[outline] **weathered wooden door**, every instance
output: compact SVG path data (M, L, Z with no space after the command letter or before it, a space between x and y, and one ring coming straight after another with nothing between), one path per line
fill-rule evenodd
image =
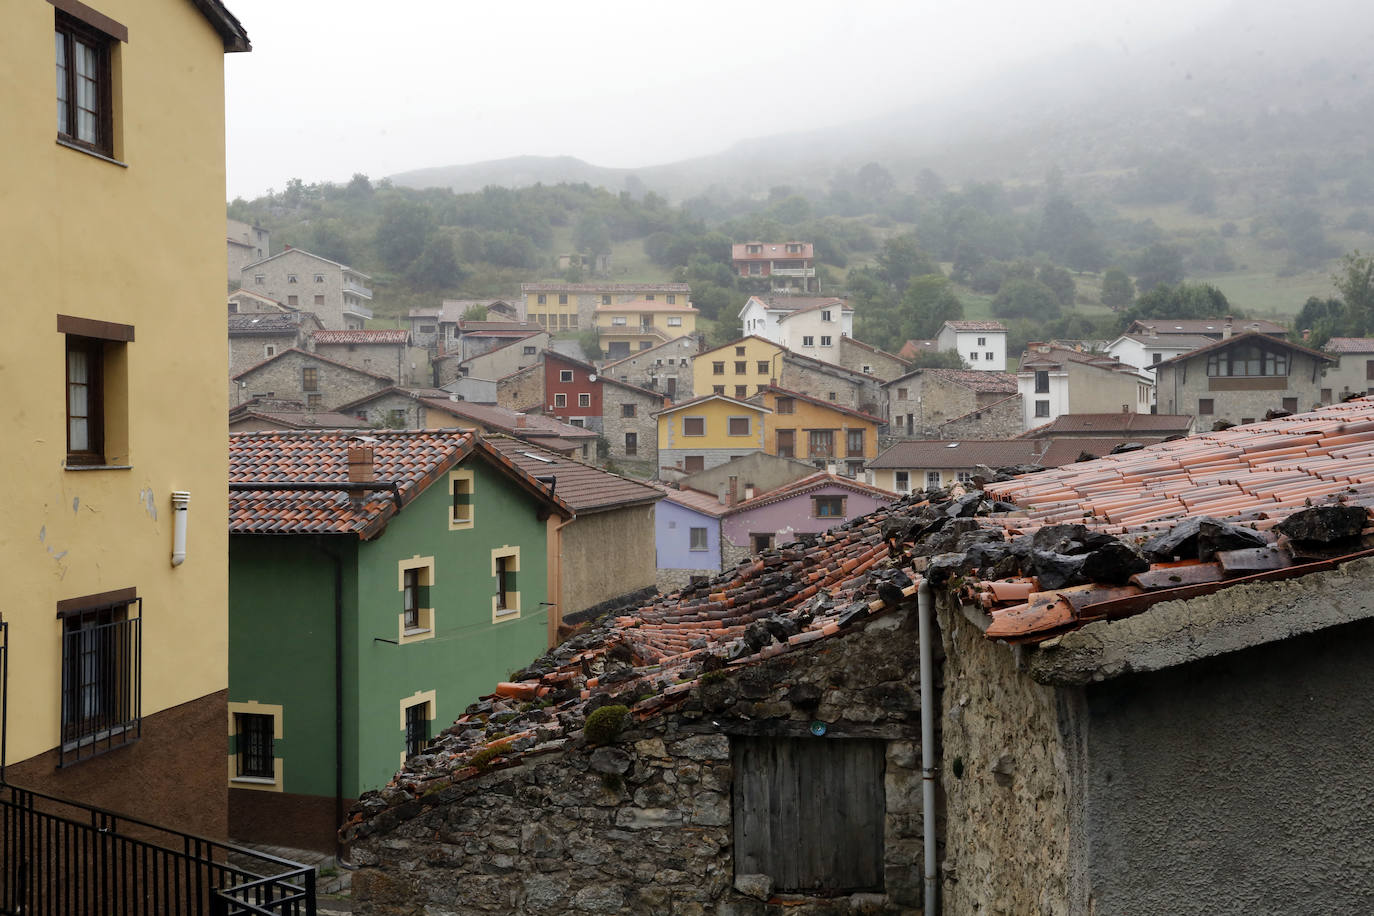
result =
M883 889L885 789L884 784L885 743L878 740L810 738L737 738L732 741L734 776L733 811L736 874L766 874L772 878L775 890L835 893Z

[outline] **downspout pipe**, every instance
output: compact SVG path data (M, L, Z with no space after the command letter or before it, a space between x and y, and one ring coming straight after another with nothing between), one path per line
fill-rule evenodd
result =
M938 895L935 804L936 769L935 765L933 657L931 622L933 598L927 579L923 578L918 583L918 633L920 673L922 781L923 797L922 803L924 862L924 916L936 916Z
M174 530L174 543L171 563L173 567L179 566L186 560L186 545L187 527L190 493L186 491L173 491L171 497L173 508Z

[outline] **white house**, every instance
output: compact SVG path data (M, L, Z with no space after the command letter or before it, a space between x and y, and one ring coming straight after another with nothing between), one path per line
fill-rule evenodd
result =
M852 336L854 310L843 299L831 297L770 296L751 296L739 314L743 336L759 336L800 354L831 363L839 363L839 339Z
M1018 393L1022 396L1025 428L1029 429L1048 423L1065 414L1102 413L1149 413L1154 399L1154 380L1146 373L1109 356L1063 348L1041 343L1030 343L1020 362L1017 374Z
M1366 394L1374 389L1374 338L1332 337L1323 348L1324 352L1337 358L1337 364L1326 369L1323 378L1323 384L1320 390L1321 403L1331 403L1349 395Z
M1144 332L1126 332L1107 345L1106 353L1123 363L1142 370L1148 370L1154 365L1212 343L1214 339L1201 335L1163 334Z
M942 352L957 352L972 370L1005 372L1006 368L1006 349L1007 329L1001 322L993 320L950 320L942 325L936 337L936 348Z

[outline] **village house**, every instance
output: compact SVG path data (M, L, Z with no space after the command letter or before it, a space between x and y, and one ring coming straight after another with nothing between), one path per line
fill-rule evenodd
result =
M882 408L882 381L878 376L850 370L842 366L784 350L778 360L782 372L774 384L847 408L878 416Z
M1016 376L1023 407L1023 430L1041 425L1067 413L1135 412L1150 413L1154 402L1156 381L1137 369L1109 356L1033 342L1022 356ZM1159 405L1166 413L1176 413L1172 405Z
M318 354L290 347L231 377L231 405L236 406L253 398L272 397L300 401L313 410L329 410L391 386L396 380L388 375L348 365Z
M720 530L720 516L725 507L723 485L720 494L688 488L663 488L664 499L655 508L656 583L660 592L666 594L680 590L694 581L711 579L719 574L722 568Z
M443 354L455 353L465 360L469 360L507 345L534 336L544 339L548 336L536 325L524 322L510 321L476 321L460 320L453 328L453 335L444 337Z
M880 418L784 388L769 386L749 400L771 409L771 418L766 424L764 451L779 457L807 461L819 468L843 472L852 478L862 471L864 463L877 455L878 428L883 423Z
M774 292L815 293L819 291L819 281L816 275L814 245L809 242L792 241L780 243L755 242L732 244L731 256L733 265L738 277L768 280Z
M550 346L551 336L545 330L512 336L500 331L496 346L476 352L472 357L463 358L461 351L440 354L432 360L434 384L441 387L463 377L468 377L494 381L524 368L537 364L540 360L540 354Z
M882 387L888 436L912 438L1012 438L1024 430L1024 417L1015 375L1002 372L927 368L915 370L886 382Z
M641 352L682 336L695 334L698 311L688 303L670 303L665 300L634 300L595 307L594 316L599 346L609 360L619 360L634 352Z
M1010 438L1006 439L958 440L935 439L907 440L895 443L866 465L868 483L886 492L902 495L922 490L938 489L959 484L971 485L974 477L981 469L1017 466L1042 466L1042 456L1050 444L1046 441Z
M842 336L839 341L835 363L851 371L873 376L880 381L886 381L906 373L911 367L907 361L849 336Z
M599 609L623 605L628 595L647 601L655 589L654 523L655 507L664 494L656 487L599 469L521 440L503 436L489 436L486 441L524 471L547 484L575 512L575 518L560 527L561 551L556 560L561 596L559 618L594 615Z
M1158 363L1184 354L1213 342L1213 338L1199 334L1158 334L1158 326L1151 326L1150 330L1124 333L1109 343L1103 352L1123 363L1141 370L1150 370Z
M289 313L303 310L288 307L284 304L270 297L240 289L232 292L228 295L227 310L229 314Z
M308 309L317 315L326 328L335 330L362 329L373 315L366 303L372 301L372 291L367 287L370 277L352 268L300 249L288 248L277 254L243 267L241 271L241 288L272 298L292 308Z
M622 359L607 362L601 367L605 376L649 390L662 391L664 395L673 400L693 398L695 391L693 361L702 346L700 334L683 336L634 353Z
M1202 336L1212 341L1220 340L1244 333L1257 333L1278 338L1285 338L1288 330L1282 325L1269 320L1245 318L1236 319L1231 316L1215 318L1192 319L1156 318L1133 320L1124 333L1130 335L1139 335L1153 339L1173 336L1186 337Z
M715 467L692 473L663 479L681 487L697 489L709 493L722 492L721 488L727 486L730 477L737 477L740 494L751 494L743 498L752 498L752 494L770 491L800 478L810 476L817 471L814 465L792 459L782 458L762 452L752 452Z
M946 494L938 502L899 500L819 537L805 538L586 631L498 685L380 791L359 800L342 832L356 863L353 903L360 916L461 900L469 913L642 912L790 912L802 914L1232 912L1251 903L1276 912L1356 912L1365 896L1363 874L1349 863L1370 859L1363 755L1348 739L1374 707L1360 673L1372 639L1367 493L1329 494L1369 476L1351 468L1374 460L1374 406L1357 401L1306 415L1210 434ZM1312 870L1349 876L1313 884ZM1319 444L1338 437L1341 455Z
M412 756L491 682L555 642L561 597L556 564L561 526L574 515L566 503L470 430L369 433L271 432L232 434L229 441L229 721L229 833L240 840L332 852L342 810L363 792L385 784L400 763Z
M0 382L13 402L0 452L10 482L0 554L5 593L0 630L0 824L0 909L8 913L114 913L121 909L228 912L295 887L302 908L315 908L314 891L304 892L305 868L227 845L225 763L228 624L225 425L227 349L221 317L226 287L224 55L250 49L245 29L219 0L65 0L5 4L0 49L5 168L0 169L0 239L15 264L8 315L23 331L0 340Z
M853 335L854 309L842 299L829 297L770 296L751 296L739 313L742 336L760 336L795 353L832 363L838 362L839 338Z
M690 305L690 285L683 283L587 283L539 282L520 284L526 318L553 333L573 331L595 327L595 308L635 301L661 302L670 305Z
M678 403L656 412L659 465L677 467L688 473L706 469L751 452L765 450L765 418L772 410L761 405L719 395L707 395Z
M1159 410L1164 413L1194 412L1199 426L1204 429L1216 423L1247 424L1263 419L1269 411L1304 412L1321 403L1322 388L1327 387L1323 374L1327 366L1337 361L1332 356L1258 332L1248 332L1225 338L1156 365Z
M298 400L271 397L267 398L255 398L229 409L229 432L244 432L274 430L315 429L354 429L367 428L367 424L352 415L329 411L314 411L307 409L306 405Z
M1006 345L1007 329L999 320L963 320L946 320L935 337L938 351L957 353L971 370L1005 373L1006 367L1007 349Z
M228 326L229 378L290 349L308 350L313 332L323 329L319 319L310 312L263 312L231 315L227 317ZM230 403L238 403L236 396L231 390Z
M1323 352L1336 359L1336 364L1327 366L1319 393L1319 401L1325 405L1351 396L1367 394L1374 386L1374 338L1332 337L1322 348Z
M409 357L409 332L401 329L351 330L326 330L314 330L310 336L310 347L316 354L356 368L385 375L396 381L413 381ZM424 375L428 374L426 365Z
M228 282L235 285L240 284L242 267L264 259L270 254L270 232L260 227L232 219L226 219L226 228Z
M939 352L938 343L935 339L908 339L899 350L899 357L908 361L913 361L922 355L935 353Z
M742 400L756 394L769 385L778 383L782 372L781 361L786 351L782 346L759 336L748 336L702 352L694 357L691 368L693 373L692 390L700 396L709 393L730 396Z
M444 299L437 308L432 306L411 309L406 316L414 345L434 350L451 351L459 338L459 327L467 313L475 309L485 310L487 317L475 323L486 325L497 324L531 329L518 317L518 300L490 299L474 300L468 299L458 300Z

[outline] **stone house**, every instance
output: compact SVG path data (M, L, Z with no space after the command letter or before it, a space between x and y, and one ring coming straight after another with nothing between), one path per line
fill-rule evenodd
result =
M882 386L884 409L888 436L912 438L1011 438L1025 430L1015 376L1004 372L922 368L891 379ZM944 427L955 422L975 428L975 435L955 436Z
M843 336L839 342L835 363L851 371L873 376L881 381L886 381L899 376L909 371L911 367L906 360L849 336Z
M240 289L232 292L228 295L228 314L250 314L291 312L300 310L287 307L284 303L263 295Z
M241 271L241 288L270 297L292 308L308 309L319 317L325 328L335 330L362 329L373 315L367 304L372 300L372 291L366 286L371 277L352 268L300 249L289 248L283 251L243 267Z
M611 306L633 301L661 302L670 305L690 305L690 285L683 283L588 283L539 282L520 284L526 318L553 333L591 328L595 326L595 309L601 306Z
M511 321L469 321L460 319L453 330L456 335L445 338L442 353L458 353L463 360L469 360L507 345L543 333L539 327L530 323Z
M547 402L545 398L545 369L542 358L540 362L527 366L495 381L496 391L495 403L502 407L517 411L527 411L542 412Z
M610 458L618 462L631 462L650 469L649 475L659 467L658 440L658 424L655 414L670 404L669 399L663 394L601 376L603 413L601 419L602 434L608 446Z
M753 452L712 468L681 477L678 482L681 486L693 488L708 493L716 493L726 486L730 477L736 477L743 498L750 499L755 494L769 491L803 477L811 476L817 470L813 465L792 459L782 458L761 452Z
M1155 402L1156 381L1145 373L1110 356L1033 341L1022 356L1016 376L1023 407L1023 429L1029 429L1051 421L1062 414L1124 412L1150 413ZM1177 413L1172 404L1161 404L1158 409L1166 413Z
M309 409L332 409L387 388L395 381L392 377L381 373L348 365L318 354L291 348L279 352L254 366L232 376L232 406L257 397L275 397L300 401Z
M1321 403L1328 404L1353 395L1364 395L1374 388L1374 338L1333 337L1322 347L1323 351L1336 359L1336 364L1326 367L1324 381L1319 393Z
M1198 426L1205 428L1219 421L1245 425L1263 417L1270 411L1303 412L1321 403L1325 369L1336 361L1332 356L1258 332L1249 332L1220 339L1209 345L1156 365L1159 411L1170 414L1190 412L1196 416Z
M1007 329L1001 322L994 320L961 320L946 320L935 337L939 352L956 352L971 370L1002 373L1006 371L1007 348Z
M696 335L685 335L638 352L623 359L603 364L602 369L604 376L654 391L661 391L671 400L685 400L694 398L693 361L701 348L701 338Z
M738 913L966 913L1361 912L1370 893L1367 766L1357 735L1374 707L1362 673L1374 636L1374 562L1367 558L1374 404L1357 401L1278 419L953 492L937 505L903 498L820 538L806 539L583 633L498 685L380 791L359 800L341 834L358 864L353 899L360 916L455 904L470 912ZM815 837L850 854L806 865ZM939 807L922 805L918 758L929 770ZM935 728L930 746L913 740L922 704ZM922 908L922 821L932 836ZM852 774L821 805L838 766ZM813 823L815 810L834 812L835 822Z
M779 360L781 374L772 384L871 415L878 415L882 408L882 382L879 377L848 369L842 366L804 355L785 351Z
M310 411L299 401L275 398L257 398L239 405L229 410L229 432L305 429L353 429L366 428L366 424L352 415L329 411Z
M310 345L313 352L343 364L385 375L397 381L409 381L411 376L409 361L409 332L402 329L379 329L375 330L317 330L311 334Z
M551 338L547 332L538 331L517 337L507 337L497 346L466 359L461 356L461 352L440 354L432 362L435 386L443 386L463 376L492 380L497 380L521 369L538 363L542 352L548 348Z
M261 432L230 435L229 566L229 822L231 836L252 842L333 851L339 811L362 792L385 784L398 765L429 741L437 723L450 722L485 685L556 642L558 612L563 602L556 573L560 528L574 515L566 503L471 431L372 431L365 439L346 432ZM265 742L268 748L258 769L243 765Z
M654 545L655 506L664 495L658 488L573 460L526 441L503 436L487 436L486 441L517 466L547 485L552 477L552 489L575 513L574 519L561 527L562 551L554 561L561 588L560 617L585 616L587 611L622 603L626 594L652 594L656 580Z
M309 312L264 312L228 315L229 378L290 349L309 350L312 333L323 328L318 318ZM230 403L235 404L241 401L231 390Z
M232 219L226 219L226 228L228 281L233 284L238 284L241 279L241 270L244 266L262 260L270 254L270 232L260 227Z
M460 336L459 323L465 321L463 316L473 308L487 309L487 319L480 324L499 324L525 326L519 318L517 306L510 301L505 299L461 300L444 299L438 307L424 307L412 309L408 312L407 319L412 338L416 345L437 351L453 350Z

